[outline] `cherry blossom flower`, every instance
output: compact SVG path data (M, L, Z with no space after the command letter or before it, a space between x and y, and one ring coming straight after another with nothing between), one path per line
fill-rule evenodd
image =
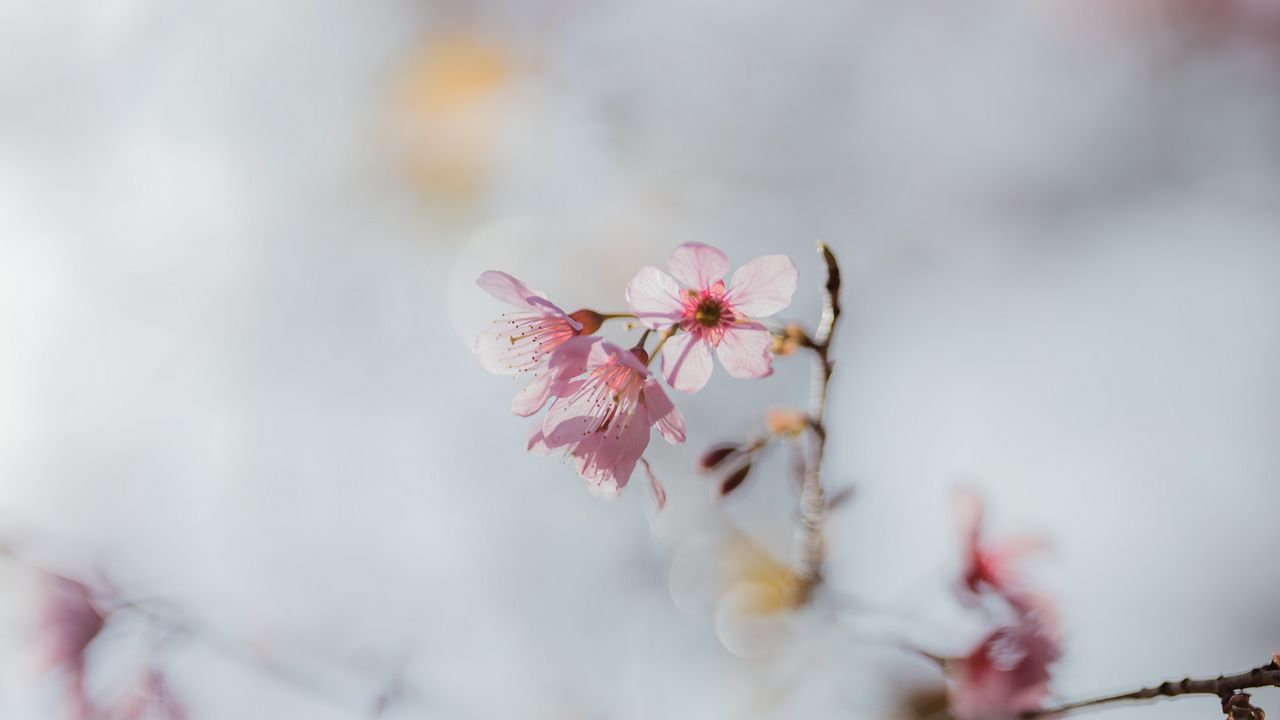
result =
M642 268L626 288L627 301L640 322L652 330L676 325L680 331L665 342L662 355L663 371L669 385L678 390L694 393L706 385L712 372L711 350L715 350L720 362L733 377L760 378L772 374L770 350L773 343L772 333L754 319L773 315L789 305L799 277L792 260L784 255L758 257L735 271L727 286L723 278L728 269L727 255L715 248L701 243L688 243L677 248L668 260L669 274L651 266Z
M646 367L647 357L642 349L625 350L600 338L579 337L566 341L550 359L552 382L550 392L557 398L549 408L541 427L530 440L529 450L546 452L558 448L566 448L575 460L577 471L597 490L605 494L617 494L625 486L648 444L651 426L673 445L685 440L685 420Z
M1019 590L1018 566L1027 555L1043 550L1047 546L1042 538L1030 535L1011 535L996 543L986 542L982 536L984 511L980 497L970 489L962 488L956 493L954 509L957 522L962 538L962 558L961 587L962 595L971 598L985 589L1010 596Z
M1049 666L1060 657L1060 639L1054 608L1045 598L1021 593L1009 599L1015 615L1014 622L998 628L985 637L969 655L955 662L949 688L953 713L960 720L1010 720L1028 711L1039 709L1049 690Z
M521 309L521 311L500 316L476 340L474 352L482 367L490 373L508 375L528 375L533 378L514 398L511 408L513 413L522 416L532 415L543 407L550 395L550 375L546 372L548 357L566 341L581 334L590 334L600 327L603 317L591 311L583 310L568 314L547 299L544 293L530 288L509 274L496 271L487 271L476 281L479 286L496 298Z

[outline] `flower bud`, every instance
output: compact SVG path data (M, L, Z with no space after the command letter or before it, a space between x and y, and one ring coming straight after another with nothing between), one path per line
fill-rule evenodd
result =
M795 409L770 409L765 416L765 423L768 430L772 435L781 436L795 436L801 434L809 425L808 415L803 411Z
M569 314L569 317L582 325L582 329L578 333L582 335L590 335L595 333L601 326L605 319L601 314L593 310L587 309L580 309Z
M782 356L791 355L801 348L810 344L807 334L801 326L796 324L790 324L784 328L782 332L773 336L773 344L770 351L775 355Z
M1239 692L1223 698L1222 707L1224 714L1231 720L1265 720L1265 714L1263 710L1252 705L1250 693Z
M739 487L746 479L751 469L751 463L748 462L726 477L721 484L719 492L722 497L727 495Z
M711 446L698 460L698 468L705 472L714 469L739 452L740 448L736 444L726 443Z

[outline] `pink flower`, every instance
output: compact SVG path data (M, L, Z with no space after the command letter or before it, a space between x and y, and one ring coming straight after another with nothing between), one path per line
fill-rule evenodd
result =
M759 378L771 375L771 333L753 318L771 316L789 305L798 281L794 264L787 256L775 255L759 257L736 270L727 287L723 279L728 269L728 259L721 250L699 243L689 243L676 248L669 260L670 275L654 267L642 267L627 287L626 298L638 320L651 330L676 325L682 330L665 343L662 358L664 375L672 388L693 393L704 387L712 372L711 349L715 349L722 365L733 377Z
M530 440L529 450L546 451L563 447L573 456L578 473L603 493L616 494L625 486L648 444L652 425L669 443L678 444L685 440L685 420L647 369L643 350L625 350L600 338L580 337L565 342L550 360L552 379L551 393L557 398L549 408L541 427Z
M1060 641L1056 618L1051 604L1045 599L1023 594L1010 599L1016 620L993 631L966 657L956 661L949 689L953 714L960 720L1012 720L1024 712L1039 709L1049 690L1049 666L1060 657Z
M491 373L509 375L526 374L533 378L514 398L511 408L516 415L529 416L540 410L550 396L550 375L546 371L549 356L566 341L580 334L589 334L599 328L601 317L590 311L578 311L572 316L548 300L542 292L533 290L511 275L496 271L487 271L479 277L477 284L496 298L517 307L523 311L501 315L475 342L474 352L482 367Z
M1017 592L1019 587L1017 567L1026 556L1045 548L1046 544L1042 538L1029 535L1016 535L1005 538L997 544L984 542L982 527L984 511L980 497L970 489L962 488L956 494L954 508L963 543L962 554L961 590L971 597L986 589L1008 596Z

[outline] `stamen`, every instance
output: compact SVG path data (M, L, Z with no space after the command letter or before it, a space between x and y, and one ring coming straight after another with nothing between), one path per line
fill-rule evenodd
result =
M694 316L695 321L704 327L709 328L717 326L720 322L722 314L722 305L718 299L707 297L700 302L695 311Z

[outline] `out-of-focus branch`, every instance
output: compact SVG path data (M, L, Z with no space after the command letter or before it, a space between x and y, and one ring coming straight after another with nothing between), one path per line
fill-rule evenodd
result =
M824 418L833 366L830 356L830 348L841 310L839 295L841 284L840 270L833 252L825 243L818 242L818 252L824 263L826 276L823 287L823 309L813 336L804 340L802 344L814 352L810 391L809 420L812 429L809 455L800 500L799 575L810 590L820 582L825 554L825 543L823 532L828 506L821 477L827 434Z
M1023 713L1021 717L1025 720L1055 716L1079 710L1128 701L1143 701L1191 695L1212 695L1226 700L1241 690L1263 687L1280 687L1280 667L1275 660L1268 664L1245 672L1205 679L1187 678L1125 693L1081 701L1055 707Z

